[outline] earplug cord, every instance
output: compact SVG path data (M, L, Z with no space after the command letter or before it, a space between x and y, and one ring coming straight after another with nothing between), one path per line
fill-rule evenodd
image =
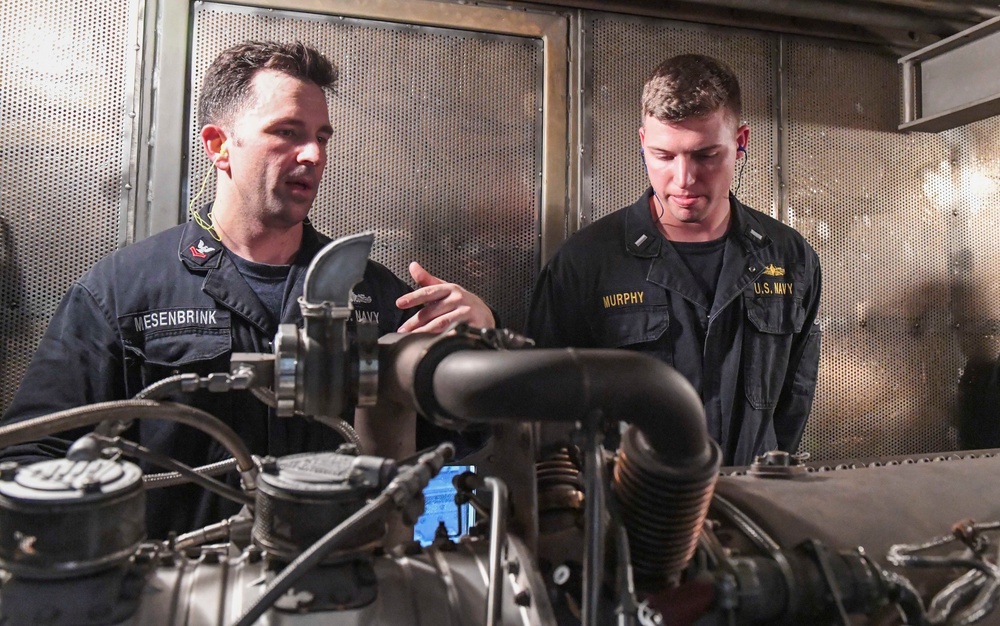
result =
M227 141L223 140L219 148L218 156L212 162L210 169L206 171L197 194L189 201L188 211L195 223L208 232L214 240L221 243L221 239L216 230L216 226L214 223L214 210L207 213L208 221L204 220L195 208L196 204L204 193L209 179L218 159L224 157L228 157Z
M664 214L664 207L657 194L655 188L652 187L652 181L650 177L650 183L653 195L654 198L659 208L659 212L655 221L659 222L662 218ZM640 147L640 155L642 163L648 178L649 176L648 164L647 166L644 155L644 148Z
M740 146L739 152L743 152L744 156L738 172L737 179L737 183L734 191L733 192L734 196L738 194L740 189L743 174L748 158L748 153L746 149Z
M194 221L202 228L208 232L215 240L221 242L221 239L216 232L213 221L213 211L208 212L208 221L202 218L198 211L195 208L196 204L204 193L211 174L215 168L214 162L206 172L201 183L198 193L190 200L188 208L189 213Z

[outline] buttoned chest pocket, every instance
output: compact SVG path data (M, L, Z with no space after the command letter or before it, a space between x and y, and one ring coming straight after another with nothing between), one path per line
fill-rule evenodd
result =
M129 376L130 396L152 384L169 376L185 373L193 373L203 376L217 372L228 372L232 346L230 329L211 329L196 331L171 331L160 333L149 333L140 340L125 340L126 370Z
M600 336L602 347L625 348L651 354L672 365L672 351L669 346L668 331L671 321L668 306L642 305L635 305L605 314L601 320Z
M805 314L801 298L796 296L781 296L761 297L745 293L744 298L747 320L744 333L743 358L745 389L747 399L754 408L761 410L773 409L779 399L785 377L794 336L802 330Z

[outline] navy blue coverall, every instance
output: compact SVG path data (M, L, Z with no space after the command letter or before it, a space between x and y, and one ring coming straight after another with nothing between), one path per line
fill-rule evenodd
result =
M817 319L822 277L817 254L797 231L763 214L746 207L730 195L731 217L715 299L711 303L673 246L660 234L649 211L650 189L633 205L612 213L573 235L550 260L538 278L532 297L527 332L542 347L623 348L652 354L681 372L699 393L705 406L709 434L721 445L726 466L751 464L755 456L776 448L794 453L798 448L814 396L820 347L820 329Z
M310 260L330 240L306 222L301 248L289 272L281 320L273 320L219 243L192 221L111 253L72 285L57 308L4 419L5 424L91 403L131 398L145 387L172 374L228 372L232 352L270 352L279 322L303 326L298 302ZM343 441L331 428L299 418L277 419L266 405L245 391L219 393L178 394L167 399L198 407L223 420L239 434L253 454L279 456L298 452L335 449ZM161 538L170 530L182 532L203 526L235 513L239 507L190 484L147 492L148 535ZM124 436L193 467L229 458L225 449L205 434L184 425L158 420L141 420ZM380 335L395 331L415 310L400 311L394 301L411 289L383 265L369 260L362 282L355 287L352 318L377 322ZM85 431L9 448L0 454L6 460L30 461L63 456L69 443ZM164 471L142 464L145 471Z

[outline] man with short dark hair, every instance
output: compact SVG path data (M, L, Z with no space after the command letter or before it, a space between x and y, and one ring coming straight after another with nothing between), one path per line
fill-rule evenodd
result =
M820 331L817 320L821 283L820 264L816 253L796 230L741 204L730 191L737 159L746 157L750 129L742 121L740 86L734 72L719 60L699 55L680 55L662 62L643 87L640 149L651 186L635 204L607 216L573 235L544 268L534 288L527 331L543 347L625 348L653 354L680 371L698 391L705 406L709 432L721 444L725 464L750 464L758 454L774 449L796 452L812 404L818 368Z
M300 44L249 42L228 48L215 59L205 74L200 113L202 144L219 175L214 201L198 211L193 220L124 248L103 259L71 286L53 317L3 423L10 423L86 404L134 397L140 390L173 374L227 372L232 352L270 353L279 323L303 324L298 300L310 261L330 239L317 232L307 220L326 164L326 145L333 132L324 93L336 83L337 69L317 51ZM420 287L415 292L383 266L370 260L362 280L355 288L353 317L377 322L380 335L397 331L440 331L459 320L481 328L496 324L488 305L461 287L436 279L414 262L409 270ZM343 441L331 428L297 418L277 420L265 405L245 391L221 394L198 391L169 398L203 409L228 423L254 454L278 455L335 448ZM181 532L220 520L238 508L191 484L148 493L147 522L150 536L163 538L170 530ZM142 420L125 436L190 466L201 466L230 456L220 443L193 429L158 420ZM3 450L3 458L24 461L65 454L68 443L82 432Z

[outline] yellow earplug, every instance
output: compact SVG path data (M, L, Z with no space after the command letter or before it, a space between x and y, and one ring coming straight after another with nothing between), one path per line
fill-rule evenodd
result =
M218 160L224 158L228 157L228 150L226 146L226 140L219 146L219 151L212 159L212 164L216 165Z

